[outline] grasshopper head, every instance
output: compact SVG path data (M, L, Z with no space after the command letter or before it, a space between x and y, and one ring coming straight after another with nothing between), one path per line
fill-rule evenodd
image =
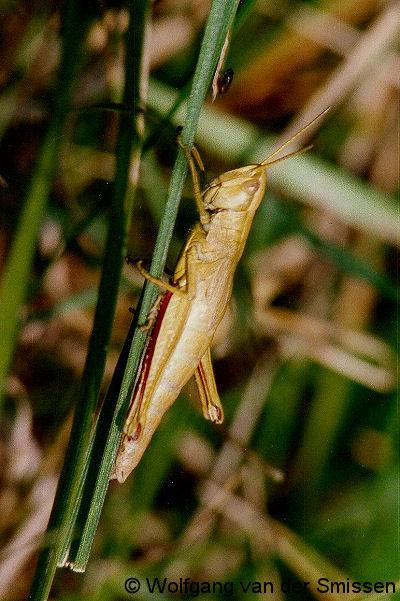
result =
M221 174L219 177L212 179L204 191L203 196L204 208L209 211L227 210L237 212L253 210L255 211L259 205L264 195L266 184L266 165L250 165L245 167L240 168Z
M268 167L279 162L302 153L312 148L312 144L275 160L271 160L306 130L315 124L320 118L326 114L330 107L328 107L307 124L259 164L249 165L244 167L229 171L210 181L203 193L203 203L206 211L211 211L225 210L239 212L255 211L258 207L264 195L266 184L266 171Z

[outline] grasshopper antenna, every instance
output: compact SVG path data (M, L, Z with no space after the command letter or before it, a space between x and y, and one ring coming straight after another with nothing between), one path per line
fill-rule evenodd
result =
M267 167L274 165L285 160L289 158L292 158L299 155L304 153L313 148L314 144L310 144L298 150L288 154L275 160L266 162L264 160L261 164L261 165L265 165Z
M302 128L299 131L283 144L275 151L263 160L259 165L266 165L275 164L287 158L295 156L312 148L312 144L298 151L292 153L274 161L269 160L277 155L296 139L305 131L317 121L321 118L329 111L331 107L327 107L318 115Z

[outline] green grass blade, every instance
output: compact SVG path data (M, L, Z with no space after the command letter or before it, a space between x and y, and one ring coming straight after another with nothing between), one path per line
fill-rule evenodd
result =
M120 114L120 125L117 146L117 165L102 276L93 328L76 408L74 421L61 477L48 527L50 545L44 548L40 555L29 599L45 599L49 592L57 565L64 560L72 533L82 491L87 456L91 450L90 437L93 424L93 420L105 364L107 346L111 331L131 212L132 194L129 202L125 202L133 149L138 150L140 141L137 129L137 122L130 113ZM127 52L124 101L132 106L138 105L141 54L137 49L142 47L145 17L148 2L144 0L140 3L131 3L131 14L130 25L127 32L127 45L130 50L134 46L135 52ZM78 6L77 18L80 10Z
M128 408L136 374L146 339L146 333L136 328L120 389L110 429L108 420L110 413L108 404L115 406L115 400L108 393L103 413L105 419L99 419L99 441L108 433L107 440L101 463L96 471L97 478L88 512L88 517L83 529L81 541L74 564L75 569L84 570L87 562L103 504L126 413ZM205 95L213 74L224 39L232 23L238 4L238 0L214 0L211 7L195 72L182 135L182 140L188 147L192 146ZM172 174L167 202L156 243L150 271L155 277L160 277L163 271L176 217L179 202L187 171L187 165L183 152L179 149ZM157 294L156 286L146 284L137 320L139 326L144 323Z
M8 126L15 109L15 105L21 90L21 85L24 80L25 75L31 66L35 58L46 31L46 24L50 18L47 14L38 14L28 23L27 30L20 44L14 63L15 80L7 86L7 88L2 90L0 101L0 139L2 138Z
M0 395L11 363L18 327L18 315L20 308L26 297L29 284L29 277L33 261L39 227L50 193L57 162L58 152L62 138L62 130L69 103L71 89L73 84L80 43L86 27L84 14L80 16L79 38L76 30L73 36L69 35L69 29L74 21L74 2L66 5L65 22L66 27L63 42L63 53L58 77L60 82L54 104L51 121L42 145L40 156L26 196L12 246L5 267L0 287L1 331L2 342L0 350Z

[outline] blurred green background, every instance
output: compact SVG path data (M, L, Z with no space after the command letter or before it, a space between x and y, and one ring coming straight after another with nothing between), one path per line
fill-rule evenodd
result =
M110 484L86 573L58 570L50 598L65 600L116 600L134 598L123 586L127 577L137 577L143 584L135 599L190 599L195 594L148 594L144 579L164 578L235 583L234 599L316 599L332 601L353 598L355 593L317 591L318 577L342 582L395 581L400 591L399 532L399 422L397 392L398 292L398 131L400 5L397 1L351 0L241 2L223 69L234 68L232 87L213 101L208 93L195 140L209 177L263 158L328 106L332 107L315 132L308 131L298 143L314 142L313 151L268 170L269 184L236 275L232 302L216 335L213 350L215 374L226 416L223 428L203 421L194 383L190 381L165 417L137 469L124 485ZM5 2L0 3L0 258L2 274L0 289L0 373L3 383L0 455L2 462L0 498L0 598L12 601L26 598L57 485L92 330L96 301L105 312L114 300L97 293L104 251L117 243L116 253L151 260L177 149L176 126L184 122L184 105L198 56L210 3L196 0L162 0L149 4L146 19L129 24L129 8L125 2ZM133 317L127 308L137 305L142 279L127 265L123 270L110 340L96 327L107 358L98 407L103 399ZM197 215L189 179L185 187L166 264L170 270ZM275 594L243 591L239 583L273 581ZM127 96L126 60L141 83L140 95ZM114 210L118 186L131 207L118 223ZM132 146L120 143L123 120L136 128ZM312 583L301 593L281 591L286 580ZM129 153L125 183L114 173L123 152ZM198 595L204 600L225 599L219 592ZM141 56L132 39L144 43Z

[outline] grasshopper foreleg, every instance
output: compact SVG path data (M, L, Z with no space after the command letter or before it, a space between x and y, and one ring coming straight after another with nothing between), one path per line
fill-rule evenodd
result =
M201 171L204 172L204 166L199 153L196 147L193 147L191 152L188 147L184 145L179 134L177 140L178 144L184 153L189 167L192 179L193 189L195 199L200 218L201 225L205 225L209 223L210 217L204 206L202 193L198 175L196 168L195 161L196 160L198 166Z
M147 280L151 282L161 288L174 294L178 294L185 295L186 293L185 291L161 279L155 277L150 274L142 265L143 261L141 260L136 262L136 266L141 275Z

